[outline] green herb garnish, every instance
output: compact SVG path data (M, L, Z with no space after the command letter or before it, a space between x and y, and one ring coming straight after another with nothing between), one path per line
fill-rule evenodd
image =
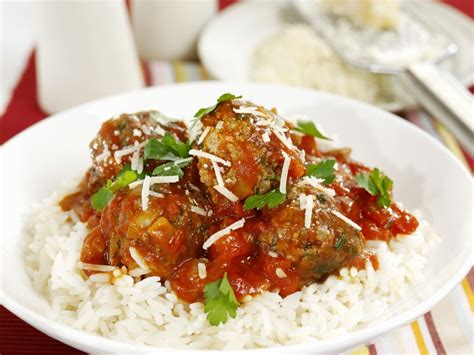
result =
M393 181L377 168L376 168L369 173L365 172L358 173L355 177L357 184L362 187L373 196L378 196L377 203L380 207L388 208L391 204L391 197L390 192L393 185Z
M114 181L108 180L105 186L98 190L91 198L91 204L93 208L99 211L102 211L115 194L117 192L128 186L131 183L135 181L139 178L143 178L145 174L139 174L135 171L131 170L130 164L126 164L122 169Z
M242 96L236 96L232 94L228 93L226 93L222 95L217 99L217 103L214 105L206 108L202 108L197 111L194 116L195 118L199 119L215 110L218 104L223 102L242 98Z
M103 187L97 191L91 198L91 204L93 208L101 212L112 198L113 196L115 194L108 189L109 188Z
M172 162L160 165L154 169L152 175L155 176L178 176L181 178L184 174L183 170L181 169L187 166L191 163L192 158L186 158L188 159L178 162Z
M347 241L345 235L344 236L343 234L339 236L336 242L335 247L336 250L340 250L346 243Z
M329 159L316 164L308 164L306 176L313 176L320 179L324 179L323 183L326 184L333 182L335 178L334 168L336 161L333 159Z
M144 151L144 159L175 160L182 158L186 158L189 156L190 144L181 142L167 132L166 132L164 136L159 140L155 138L150 139L145 146Z
M258 209L262 209L266 204L270 208L274 208L276 207L285 201L286 195L282 193L275 189L265 194L259 195L253 195L248 197L245 201L244 205L244 209L251 209L255 208Z
M296 125L295 130L302 133L306 135L309 135L318 138L328 140L332 140L321 133L313 122L309 121L304 121L298 120Z
M224 273L223 278L207 284L204 288L205 310L209 323L214 326L227 322L228 316L235 318L237 313L236 311L239 304L236 298L233 290L227 278L227 273Z

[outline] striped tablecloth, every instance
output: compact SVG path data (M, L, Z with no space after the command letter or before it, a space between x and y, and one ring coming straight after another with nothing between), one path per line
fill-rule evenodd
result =
M376 339L372 344L361 346L346 353L356 355L381 353L386 354L428 353L449 354L472 354L474 346L473 315L474 311L474 298L472 290L474 286L474 268L469 274L442 302L440 302L433 310L409 325ZM73 353L74 350L38 332L1 307L0 314L0 353L5 354L17 351L21 353ZM34 55L32 55L25 71L2 118L1 125L0 144L19 131L45 116L39 109L36 102ZM201 80L207 79L207 75L203 67L195 63L176 62L172 63L156 61L145 65L149 85L163 85L168 83ZM433 135L450 149L456 157L470 169L474 168L474 161L465 154L449 132L442 125L420 111L404 112L404 117ZM26 337L28 342L22 342Z

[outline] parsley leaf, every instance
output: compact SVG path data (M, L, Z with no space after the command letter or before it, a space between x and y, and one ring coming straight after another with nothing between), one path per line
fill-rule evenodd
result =
M327 140L331 140L331 139L325 136L319 131L314 123L310 121L306 121L298 120L296 125L295 130L302 133L306 135L309 135L318 138Z
M253 195L248 197L245 201L244 205L244 209L253 209L251 208L262 209L266 204L270 208L274 208L284 202L286 198L286 194L284 194L275 189L265 194L261 195Z
M242 96L236 96L232 94L228 93L226 93L222 95L217 99L217 103L214 105L206 108L202 108L197 111L194 116L195 118L199 119L215 110L218 104L227 101L229 101L242 98Z
M390 192L393 185L393 181L377 168L376 168L369 173L365 172L358 173L355 177L357 184L362 187L367 191L373 196L378 196L377 203L380 207L384 207L386 208L390 207L391 201L391 197Z
M306 176L313 176L320 179L323 179L324 185L333 182L335 178L334 168L336 161L333 159L329 159L321 162L317 164L308 164Z
M144 159L146 160L150 159L169 160L176 160L181 158L185 158L189 156L190 144L182 142L178 140L173 136L167 132L166 132L164 136L159 140L155 138L150 139L144 148Z
M344 234L341 234L338 238L336 242L335 247L336 250L340 250L347 242L347 240Z
M121 190L126 187L131 183L140 178L144 178L144 174L139 174L131 169L130 164L126 164L119 173L114 181L108 180L105 186L98 190L91 198L91 204L93 208L101 212L113 197L115 193Z
M107 187L103 187L97 191L91 198L91 204L93 208L101 212L112 198L114 194L114 193L110 191Z
M177 175L181 178L184 174L183 170L181 169L187 166L191 163L192 158L188 158L187 160L176 163L177 162L172 162L160 165L154 169L152 175L157 176L173 176Z
M207 284L204 288L205 310L209 323L214 326L227 322L228 316L235 318L237 313L236 311L239 304L236 298L233 290L227 278L227 273L224 273L223 278Z

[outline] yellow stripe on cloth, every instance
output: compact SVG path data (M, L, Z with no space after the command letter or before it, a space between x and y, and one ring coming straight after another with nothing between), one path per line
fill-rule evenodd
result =
M459 145L453 135L440 123L435 120L434 119L434 124L438 132L444 143L447 147L460 161L462 163L470 170L470 168Z
M352 351L352 355L369 355L369 351L367 346L360 346Z
M462 287L467 298L472 312L474 313L474 297L473 292L466 278L464 278L461 283Z
M411 323L411 325L412 331L415 337L416 342L420 352L423 355L428 354L428 350L419 326L418 321L415 321Z
M183 82L187 81L183 63L179 61L175 61L174 63L173 61L173 66L175 74L175 81L178 82Z

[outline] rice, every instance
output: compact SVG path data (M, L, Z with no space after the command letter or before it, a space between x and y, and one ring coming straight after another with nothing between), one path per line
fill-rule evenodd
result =
M353 98L378 105L386 105L402 99L400 89L394 82L393 78L387 75L373 74L350 66L344 63L342 59L338 57L328 45L310 26L303 24L289 25L280 32L266 39L256 47L252 57L250 75L253 80L261 82L278 83L307 87Z
M399 236L389 244L379 241L368 241L366 249L376 253L381 266L376 272L369 262L364 270L342 269L339 276L330 276L324 284L313 284L293 294L283 298L276 293L268 292L253 298L238 308L237 317L218 327L208 325L203 303L182 304L170 289L169 281L164 282L158 277L148 277L141 281L120 272L98 274L93 280L87 280L78 267L82 242L88 231L87 227L68 212L61 211L57 204L64 192L56 193L36 206L29 216L25 236L28 241L26 253L26 266L35 288L49 300L53 318L74 328L113 339L155 346L208 349L232 349L255 348L315 341L339 335L371 325L391 316L394 307L389 307L407 297L411 286L423 280L423 269L427 263L429 251L438 238L419 214L420 226L416 232L408 236Z

